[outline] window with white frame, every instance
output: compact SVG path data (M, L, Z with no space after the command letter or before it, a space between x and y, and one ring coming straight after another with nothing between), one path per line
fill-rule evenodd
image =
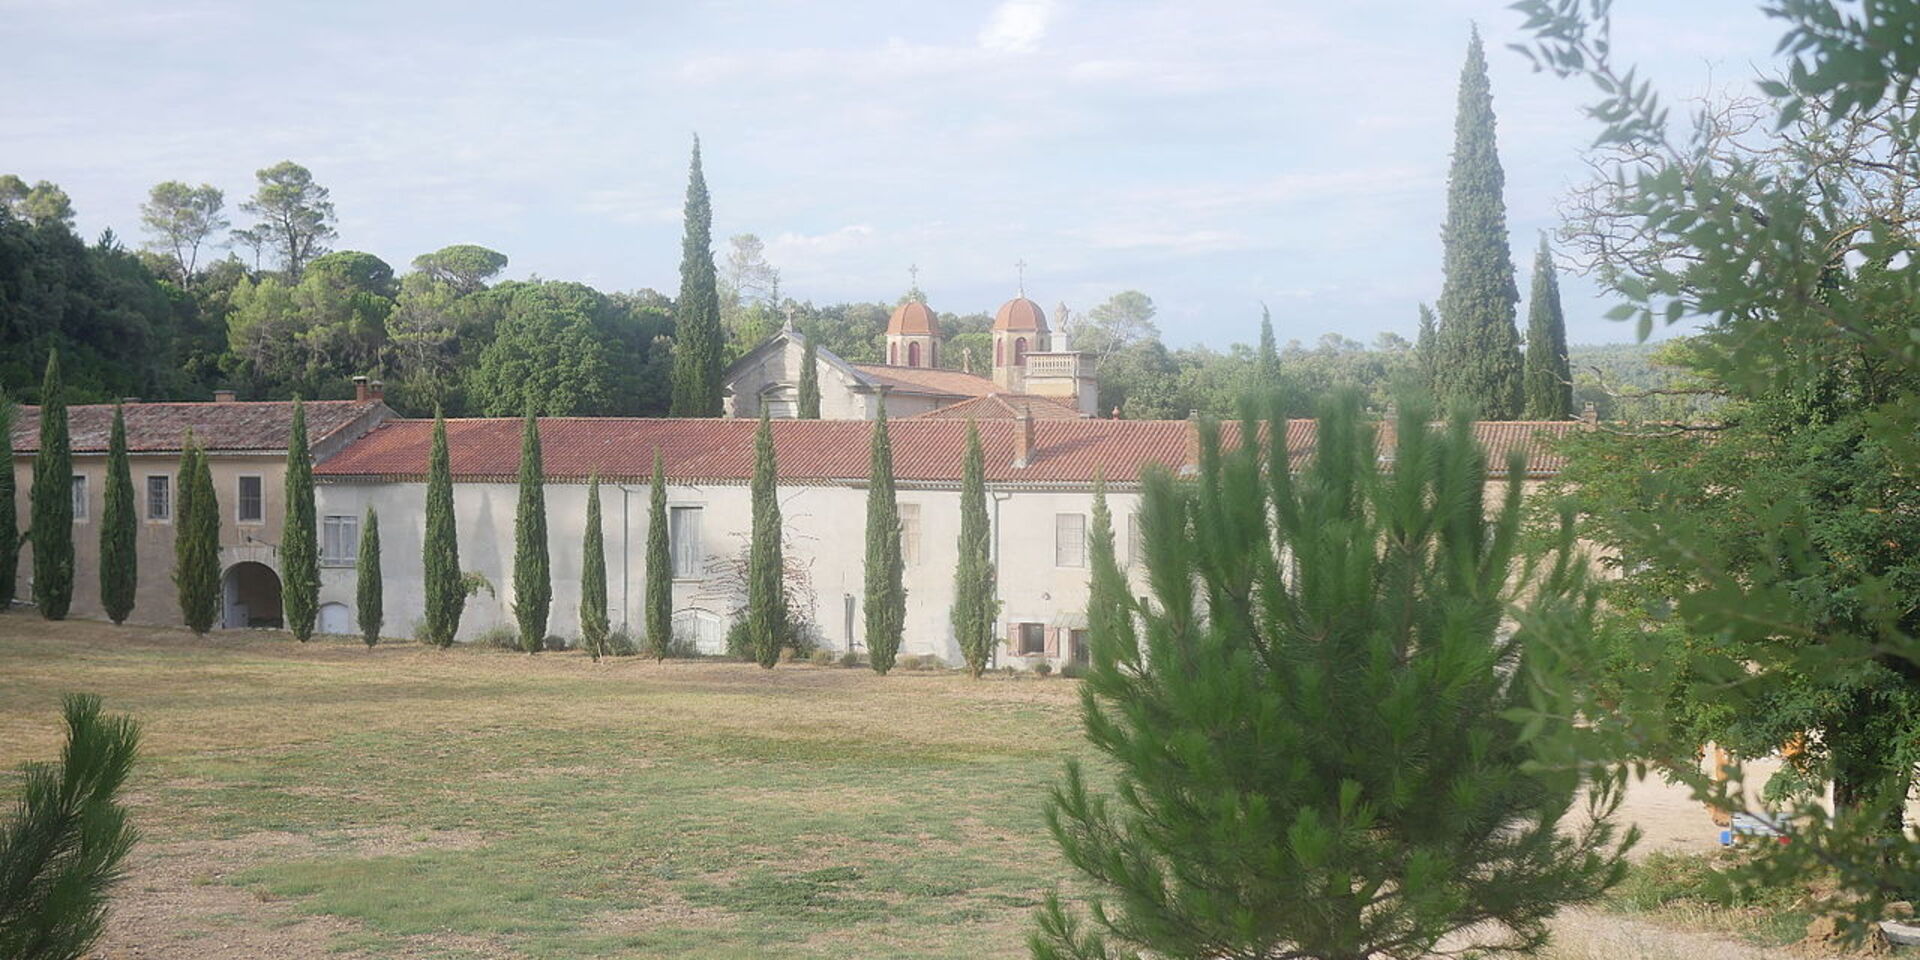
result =
M919 504L911 503L898 504L900 528L902 561L906 565L910 566L919 564L921 552L921 510Z
M1085 567L1087 559L1086 515L1077 513L1062 513L1056 515L1056 567Z
M263 482L259 475L237 477L236 520L242 523L257 523L264 521Z
M676 506L669 509L669 538L673 575L677 579L694 579L700 576L700 565L703 555L701 549L700 532L702 508L697 506Z
M352 515L329 515L322 519L321 561L330 565L353 565L356 561L359 542L360 517Z
M89 507L90 503L88 478L83 475L72 475L72 519L76 521L86 521L89 517Z
M171 520L172 497L172 478L168 475L146 475L146 520L158 522L167 522Z

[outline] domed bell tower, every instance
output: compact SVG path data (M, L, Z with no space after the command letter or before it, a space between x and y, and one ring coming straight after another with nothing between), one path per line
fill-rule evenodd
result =
M938 325L934 313L920 299L909 299L896 308L890 317L886 333L886 363L895 366L930 368L938 366Z

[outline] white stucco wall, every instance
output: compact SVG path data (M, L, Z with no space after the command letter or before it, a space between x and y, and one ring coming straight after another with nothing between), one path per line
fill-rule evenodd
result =
M1067 631L1080 622L1087 598L1087 568L1055 566L1056 514L1091 514L1091 492L989 489L989 516L994 525L1003 611L998 636L1007 638L1009 623L1038 622L1059 633L1052 661L1062 663L1071 657ZM780 494L790 557L805 569L815 598L811 607L793 598L817 627L823 644L836 651L865 646L863 626L865 488L857 486L784 486ZM424 484L416 482L322 482L317 490L318 514L362 516L370 503L381 513L386 633L409 636L423 615L422 558ZM920 507L919 557L909 561L903 577L908 594L903 655L934 655L956 664L961 659L948 622L960 521L958 489L901 488L898 503ZM462 569L483 574L499 595L470 598L461 623L459 639L470 640L493 625L511 626L513 530L517 491L511 483L456 483L455 506ZM639 633L642 625L649 498L647 485L602 483L602 503L611 619ZM546 486L553 592L550 633L577 638L581 547L585 514L585 484L551 482ZM702 548L710 561L734 555L745 549L751 516L749 488L744 484L672 484L669 505L702 507ZM739 601L720 588L718 576L675 581L676 617L698 610L726 621ZM322 570L321 601L354 610L355 570L350 566L329 566ZM1130 552L1128 517L1137 507L1136 493L1111 492L1118 553L1124 563ZM998 662L1024 664L1040 658L1013 658L1003 643ZM845 603L854 597L852 632L849 636Z
M760 413L760 395L769 385L782 384L788 387L787 395L797 399L804 349L802 345L791 340L781 340L756 362L734 371L726 386L730 394L727 402L728 414L737 417L758 417ZM815 358L821 394L821 418L826 419L872 419L873 396L855 391L856 379L848 372L822 358Z

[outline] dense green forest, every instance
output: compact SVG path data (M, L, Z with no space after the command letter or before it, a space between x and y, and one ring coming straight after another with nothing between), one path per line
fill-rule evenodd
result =
M73 229L73 203L56 184L0 176L0 389L32 403L48 348L59 347L74 399L207 399L215 388L233 388L245 399L350 397L354 375L383 379L390 404L406 414L518 415L530 407L543 414L663 415L670 401L673 301L654 290L609 292L564 280L499 281L509 255L459 243L416 256L405 273L370 253L332 249L335 214L326 190L296 163L260 170L255 193L238 208L255 222L232 231L222 192L211 185L159 184L141 209L142 240L137 247L111 231L88 244ZM1228 416L1256 375L1258 317L1249 315L1245 344L1170 348L1159 337L1152 298L1126 290L1085 312L1053 306L1050 319L1075 348L1099 355L1102 412L1132 418L1183 418L1195 413ZM888 313L917 289L887 301L816 304L782 296L779 275L756 236L732 237L716 258L727 360L742 354L788 321L849 362L880 362ZM1419 368L1412 342L1388 333L1369 345L1329 333L1310 344L1289 341L1280 351L1282 376L1306 414L1311 398L1342 384L1361 387L1376 410L1387 407L1397 379L1416 376ZM1573 350L1579 395L1610 415L1683 415L1691 399L1628 400L1607 393L1669 387L1650 347L1598 347ZM940 314L944 363L985 373L991 352L988 314Z

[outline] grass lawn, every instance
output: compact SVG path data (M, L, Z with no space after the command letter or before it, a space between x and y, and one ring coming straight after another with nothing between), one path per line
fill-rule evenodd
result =
M1076 682L904 672L882 679L863 669L617 660L592 665L583 655L386 645L372 651L341 639L297 645L280 633L212 634L84 622L49 623L17 611L0 620L0 796L15 791L19 763L57 754L60 695L85 690L142 722L146 742L128 797L143 838L118 896L102 956L197 958L269 956L461 957L1022 957L1032 906L1066 871L1044 829L1041 803L1064 758L1080 750Z

